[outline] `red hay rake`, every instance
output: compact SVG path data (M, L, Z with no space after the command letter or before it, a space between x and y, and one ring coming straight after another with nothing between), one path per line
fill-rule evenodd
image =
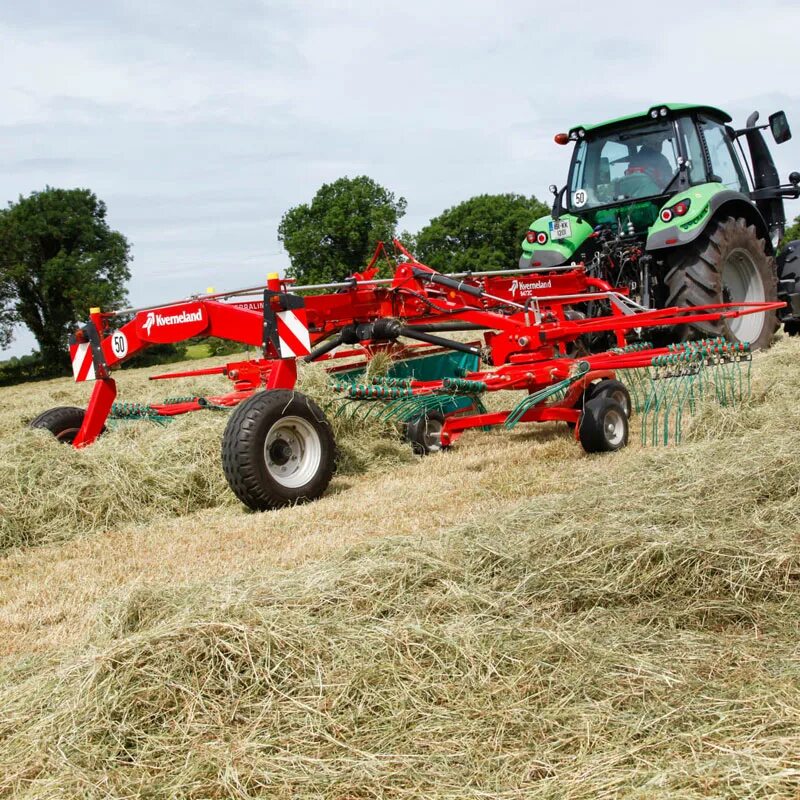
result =
M77 448L91 444L102 432L114 406L115 416L162 418L210 408L234 408L223 437L223 468L231 488L248 507L261 510L318 498L325 490L335 469L335 441L325 414L312 400L295 390L298 360L323 363L333 378L352 371L354 355L363 367L377 352L388 352L397 361L438 353L460 353L475 367L430 380L414 374L359 384L350 379L334 381L343 403L371 403L381 417L401 423L411 443L422 453L452 445L466 430L547 421L567 422L587 452L613 451L627 444L631 394L618 377L619 371L635 371L675 362L677 372L689 373L700 363L750 358L747 346L713 341L691 349L627 343L627 334L654 328L710 322L784 307L780 302L721 304L689 308L643 309L623 291L587 274L582 265L446 276L419 262L395 240L397 257L392 278L377 278L377 259L388 256L382 243L365 271L339 283L299 286L271 274L264 286L208 295L152 307L111 312L92 309L89 322L70 335L70 349L75 380L95 382L87 410L57 408L44 413L33 422ZM154 343L177 343L199 336L216 337L259 349L262 356L217 367L154 376L160 380L222 373L232 381L233 390L223 395L140 406L117 404L112 370ZM505 411L487 411L479 398L497 391L525 391L524 399ZM597 354L578 355L582 342L605 333L617 346ZM455 331L481 331L483 342L464 343L441 335ZM588 307L605 309L603 316L585 316Z

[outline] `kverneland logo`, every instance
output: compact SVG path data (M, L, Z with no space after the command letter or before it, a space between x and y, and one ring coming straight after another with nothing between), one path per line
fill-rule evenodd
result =
M150 336L152 327L160 327L202 321L202 307L195 312L190 312L184 311L178 314L169 315L165 315L152 311L148 312L147 317L142 327L148 336Z
M542 289L548 289L552 287L552 280L532 280L526 281L517 279L513 279L510 289L512 294L524 294L522 295L532 294L535 290Z
M202 304L198 303L189 303L160 309L142 311L137 316L137 327L140 337L145 341L155 343L169 343L183 340L202 333L208 325L208 315Z

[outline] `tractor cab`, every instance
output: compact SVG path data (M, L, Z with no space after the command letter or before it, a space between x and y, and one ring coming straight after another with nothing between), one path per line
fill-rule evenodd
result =
M568 140L575 143L565 195L565 210L594 225L621 226L626 233L645 233L658 220L661 211L672 196L693 186L713 182L729 190L744 193L748 191L745 175L726 127L731 119L725 112L709 107L664 107L652 109L647 115L634 115L594 126L579 126L569 131ZM688 212L688 206L677 208L677 217Z
M800 276L788 273L779 257L776 276L774 257L785 228L784 199L800 197L800 173L791 173L788 184L782 184L761 130L770 128L778 145L792 137L784 112L771 114L768 124L758 125L758 113L751 115L743 129L733 129L728 113L709 105L659 104L643 112L592 125L578 125L554 138L559 145L574 145L567 182L560 190L553 186L554 201L551 214L532 223L523 243L519 268L542 271L570 263L584 263L592 274L626 288L645 308L698 305L727 301L772 300L777 291L789 308L781 319L800 328ZM713 333L767 347L775 327L774 315L699 332Z

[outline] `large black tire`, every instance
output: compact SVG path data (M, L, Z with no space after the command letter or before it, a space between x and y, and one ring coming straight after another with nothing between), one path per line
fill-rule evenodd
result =
M779 279L790 279L800 283L800 240L795 240L786 244L781 250L776 260L776 268Z
M256 393L234 410L224 431L222 445L222 467L231 490L250 509L261 511L314 500L324 493L335 471L336 461L336 445L331 427L318 405L301 393L285 390L275 390Z
M49 430L58 441L67 444L72 444L83 423L85 415L85 410L78 407L56 407L42 413L29 424L31 428Z
M410 442L415 453L422 455L428 455L443 450L441 435L444 423L444 415L437 411L431 411L410 421L405 427L405 438Z
M759 237L757 229L741 218L728 217L715 223L710 223L707 231L694 242L677 251L666 277L668 295L664 305L686 307L728 302L759 301L773 301L777 299L777 286L775 262L767 253L765 240ZM679 327L673 331L675 339L687 339L702 335L721 335L733 342L749 342L754 349L767 348L777 327L776 311L765 313L748 315L729 320Z
M615 451L627 445L629 428L628 419L623 408L609 396L602 395L588 401L584 407L579 423L579 439L585 451L589 453Z
M778 279L783 283L787 281L793 283L792 287L788 289L788 294L800 293L800 241L794 240L784 246L776 259ZM788 336L800 336L800 324L790 305L790 307L780 313L784 320L784 330ZM780 299L789 300L785 295L781 295Z

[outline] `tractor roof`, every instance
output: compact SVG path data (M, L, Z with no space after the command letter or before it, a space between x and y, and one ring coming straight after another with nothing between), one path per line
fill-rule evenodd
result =
M636 122L649 122L652 118L652 112L665 108L672 112L695 111L701 111L725 123L729 123L732 119L729 114L713 106L698 104L664 103L655 105L646 111L637 113L590 125L574 125L570 130L582 129L587 132L594 132L600 129L609 128Z

